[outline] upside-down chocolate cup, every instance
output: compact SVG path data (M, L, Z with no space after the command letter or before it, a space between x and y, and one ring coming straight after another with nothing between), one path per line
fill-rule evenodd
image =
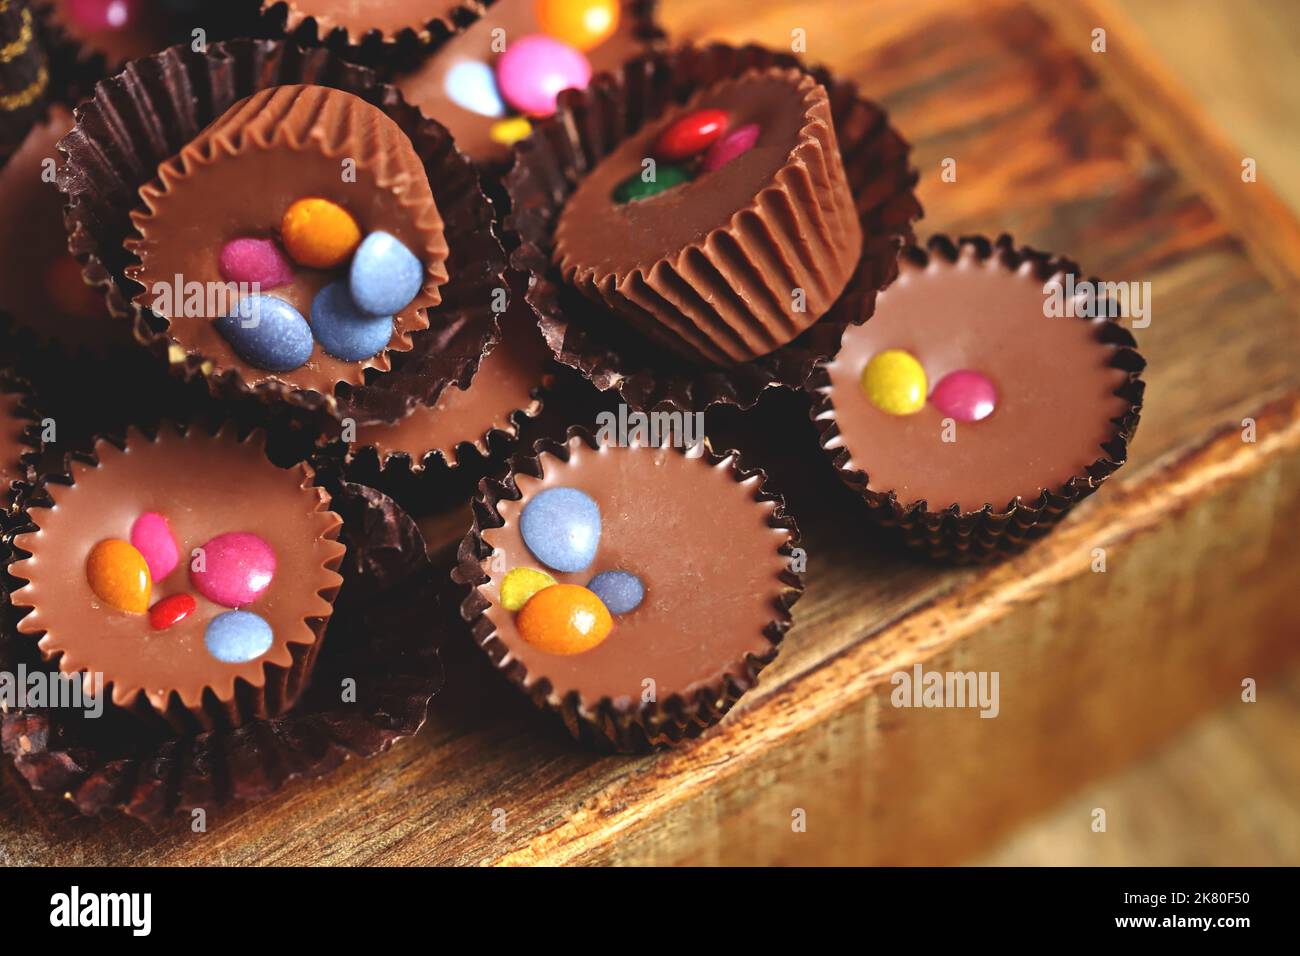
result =
M1049 294L1067 292L1066 278L1081 275L1075 262L1014 244L1009 236L951 239L941 235L902 251L899 277L877 297L874 310L846 329L839 353L818 365L808 384L820 443L843 482L862 496L873 519L897 531L906 545L935 560L967 563L987 560L1015 552L1047 532L1123 464L1141 414L1144 363L1131 333L1119 324L1104 298L1085 311L1048 312ZM920 408L892 413L868 397L861 382L870 361L885 351L909 352L924 370L927 387ZM1096 278L1076 280L1078 289L1101 287ZM960 380L965 394L948 388Z
M187 379L202 376L219 397L254 395L264 400L283 400L303 409L337 411L338 399L383 377L381 361L364 370L364 383L337 382L332 392L294 387L270 376L249 385L237 364L218 370L208 358L172 341L168 322L136 300L142 288L127 275L133 259L126 242L138 236L130 215L139 207L139 190L154 180L159 165L166 163L237 102L263 89L304 84L342 90L379 109L407 138L423 166L445 228L448 282L439 287L441 304L428 310L429 330L410 334L411 348L424 336L444 336L473 327L484 346L492 336L495 319L492 304L506 284L502 274L503 253L495 236L491 206L480 189L474 167L458 152L445 128L425 118L366 68L344 62L324 49L306 51L284 42L238 40L215 44L202 54L181 45L128 65L122 73L97 85L94 97L82 106L76 127L59 143L65 158L59 169L59 186L67 195L71 250L81 262L86 279L105 293L111 312L131 322L136 338ZM410 352L390 352L394 368Z
M340 538L348 547L342 567L343 582L309 686L291 710L271 720L256 720L236 728L184 734L109 707L96 719L77 710L29 703L13 708L0 705L0 744L22 778L37 792L65 799L88 817L118 810L154 826L199 808L208 812L265 798L293 779L322 777L349 758L374 756L419 730L444 676L438 656L439 634L453 628L454 606L444 615L437 593L446 588L433 576L418 529L402 510L379 492L319 473L332 495L331 507L343 520ZM15 632L10 604L0 605L0 672L57 673L28 636ZM10 592L23 584L5 573L4 588Z
M826 91L838 149L862 240L862 251L848 285L822 315L793 340L756 359L718 368L691 361L632 330L622 316L569 286L554 259L556 247L555 229L567 203L603 160L699 92L754 71L807 70L795 57L756 47L737 48L715 45L652 55L635 60L614 75L597 78L586 91L561 94L558 114L539 124L532 137L516 146L515 163L503 180L512 204L504 225L518 245L511 263L533 276L528 299L558 360L584 374L600 391L615 390L634 409L674 408L698 412L718 403L750 408L768 387L800 388L817 360L835 351L840 328L863 310L896 269L897 249L912 236L911 222L922 214L912 189L917 177L908 162L909 146L889 125L882 109L859 96L855 86L818 68L807 71Z
M676 743L699 734L722 719L777 654L803 586L791 563L799 532L779 496L767 490L764 472L744 469L735 451L716 454L704 443L688 448L603 445L585 429L574 427L563 444L545 438L514 458L506 481L484 480L474 501L474 526L461 544L453 581L470 589L460 606L474 639L500 671L542 709L556 714L575 739L601 749L635 752ZM502 602L502 576L516 568L544 569L561 585L582 584L599 571L622 570L638 575L645 589L639 606L613 617L613 628L602 642L579 653L555 652L530 642ZM562 573L531 553L519 528L520 515L535 492L560 487L580 490L594 499L605 515L594 560L580 572ZM717 549L726 550L728 576L709 577Z

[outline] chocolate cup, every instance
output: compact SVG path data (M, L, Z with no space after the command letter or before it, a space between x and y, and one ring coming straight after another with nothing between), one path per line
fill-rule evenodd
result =
M153 179L159 166L238 100L266 86L309 83L345 90L382 109L409 137L424 166L442 217L450 253L446 265L451 279L441 287L442 303L428 312L431 329L413 335L413 346L425 336L472 328L485 348L492 336L496 319L491 310L494 290L504 287L504 254L496 235L493 212L471 163L459 153L444 127L423 117L371 71L343 61L325 49L304 50L291 44L267 40L236 40L212 45L204 54L180 45L128 65L120 74L96 85L93 97L79 108L77 126L58 144L62 155L57 184L69 199L65 217L70 233L69 248L81 263L86 280L104 292L111 314L132 324L135 338L186 380L202 376L217 397L234 398L252 394L265 401L283 401L309 412L336 412L339 398L364 389L384 377L367 372L366 386L337 385L332 394L288 388L273 381L249 387L236 367L209 374L200 356L184 356L169 347L166 320L130 300L140 288L123 271L134 260L122 243L136 234L128 214L138 206L138 188ZM420 396L403 394L391 417L400 417ZM393 353L393 369L405 367L409 353Z
M755 46L739 48L717 44L648 55L628 63L618 75L597 77L585 92L565 91L555 116L536 125L533 136L517 145L514 164L502 181L512 204L504 222L513 266L531 276L527 298L558 361L581 372L601 391L615 390L632 409L701 411L720 404L751 408L768 388L801 388L817 362L837 350L841 329L870 306L876 292L895 276L897 250L913 238L911 223L923 213L912 189L919 175L908 165L909 146L890 125L882 108L860 96L854 83L837 79L823 68L808 68L793 56ZM863 250L853 279L828 312L792 342L758 359L722 369L693 364L633 333L614 312L593 302L565 284L552 262L553 230L561 210L583 176L623 140L675 104L684 103L695 90L752 70L773 67L807 69L828 91L840 149L863 235Z
M313 14L300 10L297 0L276 0L264 3L259 0L245 0L244 5L253 7L253 19L260 19L259 29L269 37L288 37L304 46L325 46L355 62L375 67L383 58L396 54L402 57L416 56L421 49L435 47L481 17L483 5L472 0L446 0L441 4L431 3L429 18L420 23L388 31L373 28L357 31L340 24L322 29L320 21Z
M1095 461L1060 485L1041 489L1037 498L1027 501L1018 495L1005 507L987 503L978 510L963 510L956 504L935 508L925 501L901 502L895 491L882 492L868 488L869 477L864 471L845 468L851 452L846 448L827 449L828 442L840 434L831 397L829 376L823 360L816 367L805 386L812 399L811 418L818 430L819 442L838 475L849 488L863 497L871 517L881 525L894 530L905 545L932 560L962 564L986 562L1023 550L1030 542L1047 534L1077 503L1096 491L1106 479L1126 462L1129 444L1138 426L1145 388L1141 375L1146 364L1131 333L1111 318L1098 326L1097 341L1114 349L1109 366L1127 372L1127 378L1114 393L1129 403L1126 413L1113 420L1114 431ZM1082 274L1074 261L1025 247L1016 247L1008 234L991 241L981 236L963 237L955 242L944 234L932 235L924 248L912 244L899 254L923 268L935 254L955 263L963 247L971 247L984 262L995 256L1011 271L1030 261L1037 277L1045 281L1058 272ZM854 324L868 322L871 312L864 312Z
M64 797L88 817L117 810L157 827L173 816L200 808L210 811L271 796L292 779L321 777L350 757L371 757L419 730L444 679L435 634L455 621L439 600L440 582L434 577L417 527L395 503L374 490L342 481L337 474L318 473L318 479L332 490L333 509L345 519L341 539L349 546L341 568L344 580L309 687L289 713L230 729L178 735L110 709L97 721L67 710L23 709L0 712L0 745L33 790ZM15 672L18 665L50 671L31 639L14 631L13 609L6 600L0 608L0 670ZM355 704L340 703L340 680L355 680ZM6 574L2 583L7 593L19 583Z
M803 577L786 566L780 579L784 587L774 602L774 616L762 633L772 646L763 654L746 656L740 676L724 672L712 683L687 696L676 692L651 704L622 705L605 696L593 708L583 704L576 690L560 697L546 677L527 687L529 674L524 664L512 659L485 612L493 605L480 589L490 580L481 565L494 551L483 539L482 531L504 525L498 507L501 501L522 499L514 478L519 473L540 479L544 473L541 454L551 455L566 463L569 459L568 443L576 438L595 450L600 444L587 429L575 425L567 430L563 442L545 438L534 443L530 452L517 453L503 482L484 478L473 501L474 523L460 545L452 581L461 588L460 613L474 640L500 672L540 709L557 716L572 736L582 744L599 750L632 753L666 747L697 736L718 723L742 696L755 685L759 673L777 657L782 640L793 623L791 609L804 590ZM785 510L783 497L766 489L767 476L761 469L746 469L736 451L715 452L706 443L702 453L707 464L715 466L730 459L732 476L739 482L758 476L756 500L776 502L768 526L788 532L788 539L778 552L790 556L801 539L795 520ZM720 670L733 662L720 663Z

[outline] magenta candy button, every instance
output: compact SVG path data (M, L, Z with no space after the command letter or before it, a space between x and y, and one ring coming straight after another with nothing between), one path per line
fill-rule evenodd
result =
M761 130L757 124L749 124L738 128L714 142L705 155L701 168L701 172L712 172L724 166L753 148L759 137Z
M276 557L270 545L258 535L247 532L232 532L215 536L202 547L201 565L197 557L191 568L191 578L197 590L212 602L229 608L238 608L254 602L270 584L276 569ZM203 570L194 570L196 564Z
M496 66L497 83L501 94L512 107L531 116L548 116L555 113L557 94L566 89L586 89L591 77L591 65L583 53L565 43L544 35L530 35L509 43Z
M165 516L155 512L147 512L140 515L133 524L130 533L130 542L144 558L153 582L160 582L174 569L179 560L179 551Z
M964 422L981 421L993 412L997 402L997 393L992 381L981 373L971 370L959 370L944 376L935 386L930 396L930 401L943 416Z
M221 250L218 265L223 278L230 282L251 284L257 283L263 291L287 285L293 278L293 266L275 241L270 239L240 238L228 242Z

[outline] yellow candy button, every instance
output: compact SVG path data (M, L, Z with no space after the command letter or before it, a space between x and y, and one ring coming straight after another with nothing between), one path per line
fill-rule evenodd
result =
M95 594L107 604L117 609L131 613L142 614L148 610L151 593L151 581L147 564L142 554L126 540L108 539L95 544L87 558L86 571L88 581Z
M555 579L545 572L530 568L521 567L510 570L502 580L500 591L501 605L507 610L513 612L518 611L534 594L542 589L556 584Z
M906 350L891 349L877 353L868 363L862 375L861 386L869 401L879 409L893 415L907 415L915 413L925 406L928 389L925 371L919 361Z
M492 141L508 146L528 137L532 131L532 125L526 117L513 117L495 123L490 127L489 134Z
M618 26L620 10L619 0L536 0L536 21L543 32L580 50L588 50L602 42L615 32Z
M339 205L323 198L305 198L294 202L284 214L281 225L281 238L288 255L301 265L321 269L331 269L342 265L355 251L361 240L360 228L353 217Z

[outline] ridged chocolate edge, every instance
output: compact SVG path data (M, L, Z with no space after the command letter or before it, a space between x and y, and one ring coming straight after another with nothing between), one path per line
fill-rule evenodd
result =
M135 233L128 214L139 204L134 191L154 177L158 164L169 158L228 107L259 88L295 83L311 83L346 90L380 108L406 132L424 165L443 219L450 252L446 265L451 278L441 289L443 302L428 312L431 328L412 336L415 342L436 331L471 323L480 329L484 348L495 333L496 316L491 313L491 290L504 286L504 252L497 238L492 207L469 160L460 153L444 126L424 117L369 69L345 62L325 49L306 50L276 40L237 40L214 44L201 54L182 44L129 64L123 72L96 85L94 96L76 110L77 126L59 142L58 187L69 197L65 212L70 250L82 265L85 280L105 295L111 314L132 324L135 338L186 380L203 377L217 397L234 398L252 395L266 401L280 400L309 412L337 412L338 398L372 388L393 372L367 378L368 384L352 388L339 384L330 395L268 382L249 387L235 367L210 375L200 356L173 357L164 320L131 301L135 286L122 272L132 260L121 243ZM419 400L419 395L394 395L393 419ZM394 358L395 370L419 361L418 348Z
M1094 492L1127 461L1128 448L1139 422L1145 388L1141 375L1146 364L1131 333L1111 317L1098 325L1098 341L1115 349L1109 365L1127 372L1127 378L1114 393L1129 403L1128 411L1112 420L1115 434L1101 446L1103 453L1083 470L1056 488L1042 488L1038 497L1029 503L1017 496L1004 511L988 503L978 510L964 511L956 504L932 510L926 501L900 502L895 491L870 491L866 472L845 468L851 454L847 448L827 449L827 443L839 434L825 364L833 355L818 363L805 387L812 399L810 416L818 431L819 443L846 486L863 496L871 517L886 527L897 529L905 545L934 560L966 564L988 561L1017 552L1052 529L1076 504ZM929 238L925 247L909 246L899 254L923 268L935 254L955 264L963 248L972 248L983 262L996 256L1006 269L1016 270L1026 261L1034 263L1035 274L1044 281L1058 273L1081 274L1076 262L1025 246L1017 247L1007 233L992 241L983 236L964 236L955 241L940 233ZM865 313L857 324L867 321L871 315ZM1086 281L1098 283L1096 276Z
M338 475L318 470L316 479L332 489L332 508L345 517L342 537L349 546L343 562L344 585L335 606L317 669L340 673L355 680L357 706L347 707L318 680L284 716L227 729L135 742L107 743L81 732L57 711L0 708L0 747L33 790L65 798L87 817L117 810L157 827L172 816L200 808L210 811L266 798L294 779L322 777L350 757L372 757L420 730L427 718L429 703L444 683L437 638L429 634L430 609L438 606L441 583L435 580L419 529L398 505L377 491L343 482ZM14 672L19 662L44 666L30 636L17 633L7 594L19 583L6 572L0 575L0 670ZM6 546L19 529L4 533Z
M476 642L498 670L541 710L556 714L574 739L595 749L632 753L668 746L697 736L718 723L742 696L755 685L759 673L777 657L784 636L793 623L792 608L804 591L803 577L786 566L777 580L784 586L774 602L776 613L763 632L772 647L761 656L747 655L742 676L722 673L713 685L698 689L688 698L676 692L665 699L621 709L608 697L600 699L594 708L584 707L576 690L557 698L548 679L542 677L529 689L527 669L518 661L503 662L509 653L484 612L493 605L480 591L489 580L481 565L494 551L482 538L482 531L503 526L499 502L523 498L514 479L520 473L536 478L544 476L543 453L566 463L569 459L568 443L578 439L594 450L601 446L588 429L571 425L562 441L547 438L536 441L529 452L515 454L505 480L483 479L473 501L474 523L459 547L452 581L461 588L460 614ZM788 556L801 541L796 521L786 510L783 496L767 489L767 474L761 469L747 469L734 449L716 453L705 444L703 459L712 467L730 459L732 475L738 483L758 476L755 502L775 502L768 526L788 532L787 541L777 550Z
M889 125L887 115L878 105L859 96L855 83L838 79L824 68L806 66L796 56L755 46L736 47L716 44L651 53L629 62L618 74L597 77L586 91L563 92L555 116L538 124L533 135L515 146L513 164L502 180L511 204L504 224L513 266L531 277L527 298L558 361L581 372L600 391L616 390L630 407L643 411L666 409L702 411L716 404L752 408L768 388L801 388L817 362L837 350L842 327L871 307L875 293L892 279L898 249L914 239L912 222L923 214L913 190L919 174L908 163L910 145ZM699 88L753 69L773 66L805 69L827 88L841 154L863 233L863 252L852 282L829 312L789 344L757 360L722 370L690 365L665 353L650 363L635 356L661 352L643 339L626 336L620 341L571 320L567 312L577 291L566 289L551 261L553 227L560 211L581 178L626 137ZM589 307L617 329L624 324L612 313L593 304Z

